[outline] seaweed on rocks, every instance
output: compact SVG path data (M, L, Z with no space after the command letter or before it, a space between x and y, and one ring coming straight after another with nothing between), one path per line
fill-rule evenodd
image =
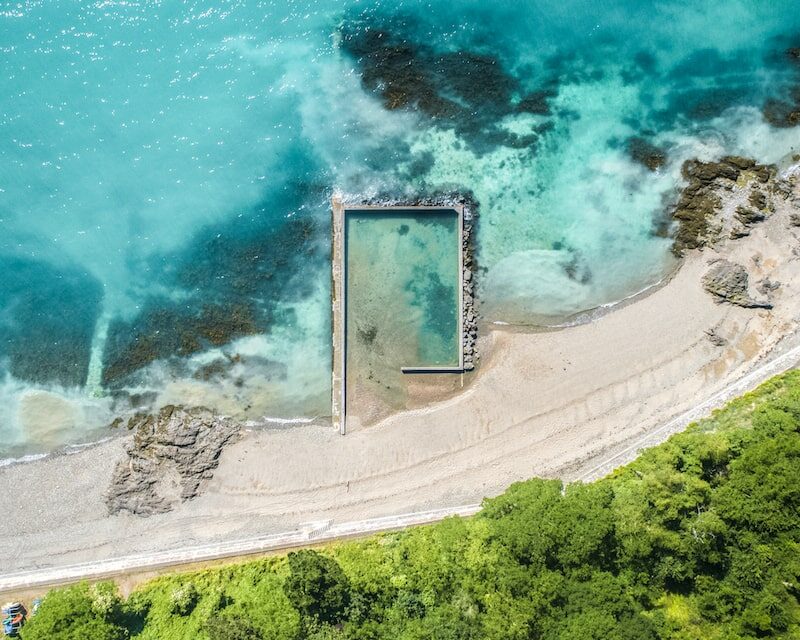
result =
M765 213L761 210L739 205L736 209L735 218L745 226L749 226L756 223L764 221L766 217Z
M269 327L263 312L257 312L254 305L245 303L221 304L206 304L196 308L179 306L167 301L154 300L133 323L118 321L109 328L106 362L103 372L103 384L110 384L118 381L158 359L171 356L186 357L208 348L221 346L237 338L264 332Z
M748 200L751 206L752 206L759 210L763 211L767 209L768 205L767 197L765 193L758 189L753 189L750 194Z
M776 169L773 165L761 165L751 159L738 156L726 156L715 162L704 162L696 160L686 161L682 168L682 174L689 183L683 190L672 212L672 218L678 222L674 237L673 252L680 257L686 250L703 247L711 240L713 235L710 223L716 213L721 209L722 201L717 189L726 186L731 186L744 174L761 183L766 183L775 175Z
M188 409L167 405L156 414L140 413L129 418L127 428L134 432L133 439L126 447L126 458L118 463L106 494L106 504L110 515L125 511L142 517L170 511L177 503L196 497L201 489L202 482L212 477L223 448L238 437L241 428L238 424L202 408Z
M361 17L343 22L339 32L341 49L358 64L363 89L378 95L387 110L410 110L421 114L440 127L454 129L478 153L501 146L534 150L541 131L520 135L497 125L504 116L516 113L550 114L548 101L557 94L552 86L533 92L525 92L518 79L508 72L500 58L490 52L474 50L438 51L428 44L417 41L404 20L368 21Z

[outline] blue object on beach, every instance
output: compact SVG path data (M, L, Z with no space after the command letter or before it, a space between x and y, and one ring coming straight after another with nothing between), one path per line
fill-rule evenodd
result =
M17 601L12 603L8 603L2 607L3 625L4 634L9 637L17 637L19 632L25 621L26 611L23 605Z

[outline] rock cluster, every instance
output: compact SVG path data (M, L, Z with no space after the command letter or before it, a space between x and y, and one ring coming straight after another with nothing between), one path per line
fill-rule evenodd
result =
M737 156L726 156L715 162L704 162L693 160L685 162L682 168L683 176L689 181L689 185L684 189L672 213L672 217L679 222L674 238L673 251L676 255L682 255L685 250L703 247L713 238L714 232L710 224L715 214L719 212L723 202L717 190L722 187L731 188L743 176L765 185L776 174L776 168L772 165L761 165L750 159ZM762 218L755 209L742 207L737 216L743 225L744 231L734 231L734 238L738 235L747 235L746 227ZM751 203L761 201L761 196L753 196Z
M749 276L744 266L723 259L714 262L712 267L703 278L703 286L715 299L719 303L727 303L747 308L761 308L770 309L773 305L768 301L754 299L749 293Z
M117 464L105 499L110 514L126 511L142 517L169 511L180 501L191 499L198 494L202 481L211 478L224 446L238 437L240 426L228 419L215 415L205 408L186 409L169 405L164 407L156 414L139 413L129 419L127 428L134 431L133 441L126 446L127 458Z
M477 330L477 315L475 311L475 279L476 265L473 254L472 234L477 216L477 211L472 203L464 203L464 221L462 239L463 260L464 264L462 277L463 297L463 334L462 338L464 354L464 370L473 370L478 357L476 350Z

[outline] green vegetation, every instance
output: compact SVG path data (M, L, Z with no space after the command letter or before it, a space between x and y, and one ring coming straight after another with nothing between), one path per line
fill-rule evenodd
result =
M160 640L207 638L214 640L384 639L422 640L478 639L605 640L800 638L800 372L795 371L774 379L600 481L563 487L559 481L533 480L513 485L504 495L487 501L481 514L468 520L452 518L436 525L331 546L321 553L309 550L240 565L157 579L120 602L109 585L71 587L51 592L21 636L26 640L134 638Z

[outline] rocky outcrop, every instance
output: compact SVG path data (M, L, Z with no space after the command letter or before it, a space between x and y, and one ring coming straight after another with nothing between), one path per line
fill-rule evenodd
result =
M186 409L169 405L164 407L156 414L136 414L128 420L127 428L134 431L133 441L126 446L127 457L117 464L105 499L110 514L126 511L142 517L169 511L178 503L195 497L200 490L202 482L212 477L224 446L237 438L240 428L237 423L216 415L205 409Z
M703 278L703 285L706 291L710 293L718 303L727 303L747 308L772 308L772 304L768 301L754 299L749 293L749 277L745 266L721 259L714 262L712 267Z
M737 156L726 156L715 162L704 162L693 160L685 162L682 168L683 177L690 183L682 192L677 203L672 212L672 217L679 223L674 237L673 252L680 257L686 250L703 247L715 238L715 230L711 224L715 215L719 212L722 206L722 199L717 191L723 188L730 188L743 177L765 185L776 174L776 168L772 165L757 164L754 160ZM752 209L748 209L743 217L749 217ZM735 231L734 236L748 234ZM752 217L759 217L756 212Z
M475 279L476 265L473 253L472 235L477 218L477 212L472 203L465 203L464 208L464 220L462 240L463 259L464 263L462 277L463 299L463 333L462 338L464 358L464 369L468 371L474 369L478 356L476 349L477 333L477 323L478 317L475 311Z

